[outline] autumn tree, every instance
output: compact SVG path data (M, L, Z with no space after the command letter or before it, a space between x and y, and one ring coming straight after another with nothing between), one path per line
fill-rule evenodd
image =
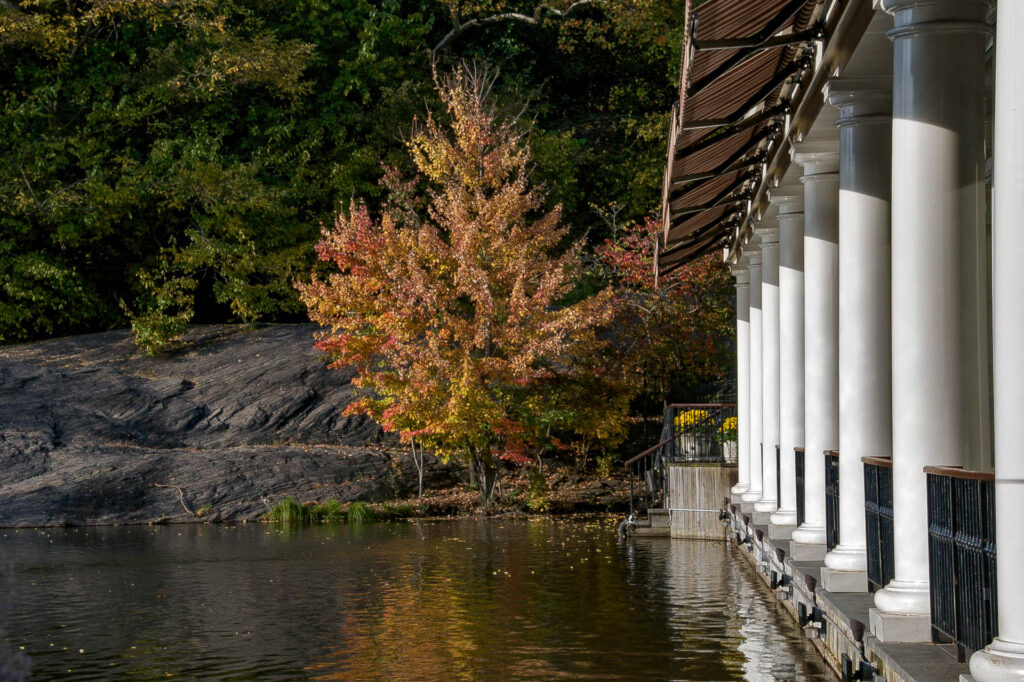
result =
M624 228L596 249L598 258L616 293L619 315L617 346L623 362L628 363L645 382L644 391L661 399L667 397L673 387L693 387L720 381L728 376L731 366L729 346L722 341L733 336L733 288L727 267L716 252L706 255L656 278L654 271L654 246L661 224L649 218Z
M407 147L419 176L405 182L394 170L383 178L390 197L377 216L358 200L340 213L317 247L319 258L337 269L298 287L312 319L330 329L320 336L318 346L333 356L332 368L354 367L364 396L347 409L375 416L387 430L426 445L442 456L463 456L476 473L485 508L492 497L501 459L527 463L557 435L573 434L610 441L622 438L629 395L622 391L620 368L599 361L608 342L600 330L614 318L613 292L607 291L570 305L563 303L581 269L581 244L566 244L567 229L559 224L560 208L541 213L541 195L526 177L530 155L523 127L517 117L503 114L493 94L494 76L470 66L434 80L444 109L416 127Z

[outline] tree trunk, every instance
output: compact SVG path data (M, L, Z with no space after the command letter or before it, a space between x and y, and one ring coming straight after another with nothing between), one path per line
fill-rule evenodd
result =
M411 443L413 459L415 465L417 469L418 477L418 498L420 507L422 507L423 484L424 474L424 454L422 444L420 447L418 457L416 448L415 439L411 439Z
M475 471L481 497L481 505L485 512L489 509L498 477L498 470L491 458L489 451L480 452L474 447L469 447L471 471Z

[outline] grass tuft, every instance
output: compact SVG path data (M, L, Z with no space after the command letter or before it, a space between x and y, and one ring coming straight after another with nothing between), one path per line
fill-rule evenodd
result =
M417 510L414 505L406 503L386 503L371 505L361 501L350 502L347 506L335 499L329 500L322 503L313 503L301 504L293 498L283 498L263 517L265 521L290 524L328 523L333 522L368 523L376 521L385 521L409 518L416 515Z
M278 502L264 517L268 521L283 523L302 523L310 520L309 511L295 500L287 497Z
M365 523L375 520L375 512L364 502L356 501L349 504L347 512L347 520L351 523Z

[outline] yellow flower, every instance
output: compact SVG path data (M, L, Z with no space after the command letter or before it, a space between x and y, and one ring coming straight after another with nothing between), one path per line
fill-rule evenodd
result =
M677 418L677 425L685 429L707 425L709 421L710 417L709 413L702 409L693 409L682 413Z

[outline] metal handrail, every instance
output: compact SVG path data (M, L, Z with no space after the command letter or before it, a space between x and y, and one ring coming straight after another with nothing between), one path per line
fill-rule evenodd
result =
M644 451L624 462L624 467L627 468L632 464L670 443L671 443L672 439L671 437Z

